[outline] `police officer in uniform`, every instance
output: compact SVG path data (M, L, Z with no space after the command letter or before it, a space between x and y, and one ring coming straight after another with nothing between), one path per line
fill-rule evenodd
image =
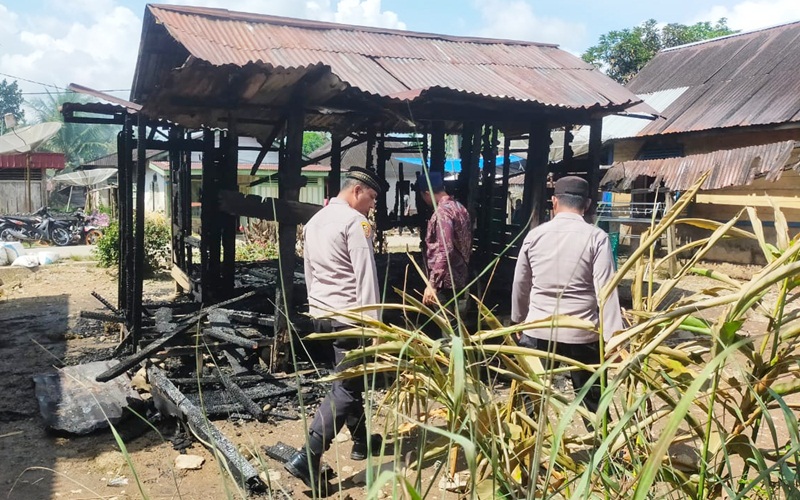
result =
M315 332L325 333L353 328L343 317L322 318L332 311L380 303L379 285L373 250L373 229L367 217L371 209L375 207L377 196L388 188L387 184L373 172L364 168L352 167L347 173L340 193L310 219L304 228L304 265L309 304L309 313L314 319ZM378 453L382 443L381 435L367 436L365 418L362 376L334 382L329 393L320 405L309 428L307 445L296 453L285 465L287 471L321 494L320 459L344 424L348 426L352 437L351 460L365 460L369 449ZM359 339L337 339L334 343L335 371L339 372L352 365L341 363L347 352L362 345ZM379 319L379 311L369 311L362 314Z

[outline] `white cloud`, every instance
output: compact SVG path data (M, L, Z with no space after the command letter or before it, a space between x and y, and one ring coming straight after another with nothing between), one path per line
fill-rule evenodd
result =
M0 72L21 78L18 82L24 93L51 91L58 91L53 88L22 80L29 80L63 88L71 81L99 89L125 89L130 87L138 49L137 45L141 28L141 21L131 10L118 6L108 0L79 0L67 11L54 10L42 15L15 13L14 31L9 32L0 22L0 39L6 41L0 54ZM0 20L5 17L0 5ZM37 98L34 94L25 98Z
M400 21L398 15L391 11L381 11L381 0L340 0L333 18L337 22L351 24L380 27L394 29L406 29L406 25Z
M333 7L331 0L308 0L304 1L270 0L174 0L170 3L215 8L224 8L229 10L318 20L342 23L398 29L405 29L405 24L400 21L397 13L382 10L382 0L338 0Z
M737 30L748 31L784 23L800 20L800 3L796 0L748 0L729 7L717 5L696 18L693 22L704 21L716 22L720 18L727 18L729 27Z
M584 45L584 41L587 36L587 30L584 24L573 22L558 18L537 15L528 0L480 0L475 2L476 9L480 12L484 26L476 33L480 36L558 44L563 48L570 50Z
M0 72L20 78L19 85L25 93L46 91L48 87L25 81L29 80L63 88L72 81L96 89L129 89L131 84L138 53L144 7L136 13L122 5L121 0L74 0L67 2L53 0L46 2L47 8L36 12L19 8L15 11L0 2ZM380 0L174 0L170 3L220 8L238 11L404 29L404 25L395 13L383 10ZM127 93L116 94L127 99Z

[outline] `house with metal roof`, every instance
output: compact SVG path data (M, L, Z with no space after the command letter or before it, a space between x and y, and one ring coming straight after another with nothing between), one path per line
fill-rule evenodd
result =
M799 155L796 143L800 137L800 21L774 27L661 50L626 86L659 111L660 116L651 122L615 117L619 125L607 142L613 145L613 162L600 183L604 189L631 193L632 202L656 203L687 188L706 171L711 173L691 210L691 216L727 221L747 205L757 207L758 216L769 223L774 219L770 199L782 207L791 225L800 228L800 176L797 171ZM750 264L761 255L750 243L730 243L709 258ZM611 132L612 128L606 119L603 132ZM696 231L685 230L684 236L692 238Z
M47 171L59 171L65 169L65 156L60 153L34 152L0 155L0 214L29 213L48 203Z
M462 168L458 178L458 192L477 221L475 266L491 261L526 227L509 230L505 202L508 190L512 140L525 140L527 161L522 190L525 214L535 221L544 217L552 129L567 126L591 127L587 159L559 172L584 175L595 188L599 185L602 117L631 110L656 113L641 99L587 63L552 44L465 37L336 24L197 7L147 5L130 102L76 86L71 87L113 104L65 105L63 112L67 121L98 121L98 112L107 123L123 124L119 150L122 247L121 276L120 304L135 339L141 324L140 278L134 264L141 256L143 243L133 227L141 224L145 205L144 188L146 180L145 149L169 151L173 240L173 277L206 305L233 296L236 282L235 231L240 216L278 220L282 263L295 262L297 228L320 206L301 202L300 191L308 181L305 171L329 158L328 197L338 193L344 154L359 143L367 146L359 164L386 178L392 143L415 140L431 171L445 171L447 137L457 137ZM254 137L260 146L249 175L256 175L268 154L278 154L277 197L260 198L238 191L240 137ZM191 234L192 153L202 152L200 240ZM327 131L332 140L329 152L308 159L302 155L303 131ZM276 299L276 335L287 328L283 311L300 312L290 287ZM376 238L399 222L390 220L388 200L384 196L377 201ZM281 265L284 284L295 280L294 265ZM132 149L142 152L134 163Z

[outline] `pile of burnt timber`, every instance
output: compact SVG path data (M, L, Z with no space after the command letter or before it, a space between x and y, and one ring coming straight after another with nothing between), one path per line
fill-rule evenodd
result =
M257 288L204 309L194 302L177 302L144 305L143 327L135 347L118 350L125 355L118 358L116 363L95 377L98 382L109 381L125 374L132 374L144 368L154 409L162 419L180 421L197 438L223 459L239 484L255 491L266 488L256 469L236 448L209 419L214 418L266 421L300 418L298 392L306 403L317 400L320 388L311 382L319 376L308 379L301 373L278 376L271 374L261 360L266 359L272 346L274 317L254 311L270 292ZM82 317L121 323L124 318L108 301L95 294L96 298L109 309L108 313L81 313ZM266 274L255 272L263 279L270 279Z

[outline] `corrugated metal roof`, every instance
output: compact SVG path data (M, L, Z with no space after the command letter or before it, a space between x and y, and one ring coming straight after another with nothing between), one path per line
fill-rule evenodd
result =
M304 172L320 172L324 173L330 171L330 165L315 164L304 166L302 170ZM249 163L238 163L237 168L241 175L250 175L253 164ZM278 165L274 164L261 164L258 172L274 172L278 171ZM152 161L150 164L165 172L169 170L169 161ZM202 162L193 161L191 167L191 171L202 171Z
M665 50L656 55L628 84L628 88L639 95L669 89L689 87L684 93L663 111L664 118L658 119L640 131L639 136L697 131L720 128L800 122L800 21L758 31L734 35Z
M181 80L193 86L185 91L196 98L206 96L214 81L198 81L201 77L189 68L199 63L222 67L229 65L244 67L255 65L269 70L247 84L245 93L261 104L276 104L277 96L313 68L323 65L341 82L329 81L329 98L350 88L385 98L401 96L414 99L436 89L473 95L573 109L623 108L640 102L639 98L579 58L548 44L458 37L359 27L202 8L161 5L150 5L145 20L142 47L148 47L148 36L161 51L158 55L140 53L132 96L148 107L147 97L163 86L163 70L171 73L170 83L177 86ZM163 26L173 40L172 48L161 40L156 26ZM162 58L162 62L153 62L152 57ZM169 62L170 68L158 66Z
M37 170L42 169L63 170L65 167L65 157L63 153L54 153L36 152L30 154L30 167ZM0 155L0 168L7 169L23 169L27 167L28 163L27 154L16 154L12 155Z
M662 182L667 189L674 191L686 190L703 174L710 171L712 173L701 188L705 190L713 190L733 186L749 185L756 177L765 176L767 180L774 181L779 179L796 145L796 141L785 141L775 143L725 150L721 150L710 153L674 158L615 162L606 173L601 182L603 189L615 191L627 191L638 177L654 177L653 186L660 186Z

